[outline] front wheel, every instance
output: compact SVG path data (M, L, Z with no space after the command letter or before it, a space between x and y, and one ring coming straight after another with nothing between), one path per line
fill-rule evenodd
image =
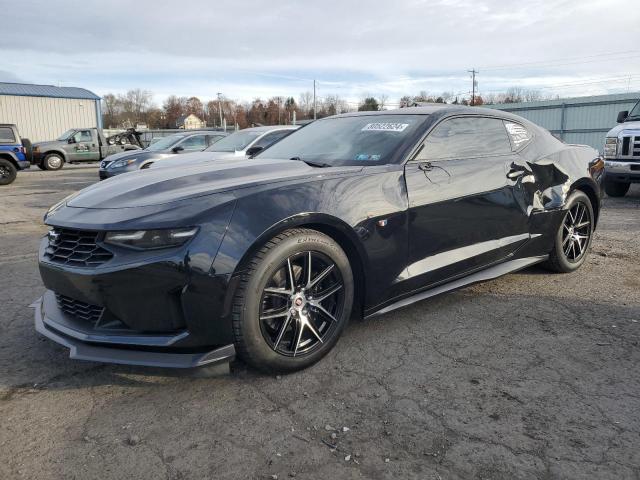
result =
M626 182L617 182L609 181L605 180L604 189L607 195L611 197L624 197L628 191L630 187L630 183Z
M562 222L556 234L553 250L550 253L549 258L544 265L551 270L562 273L567 273L577 270L584 262L591 242L594 226L594 218L593 209L589 197L581 191L574 191L567 200Z
M252 259L241 281L234 299L233 316L233 326L236 348L240 357L253 367L269 372L284 372L302 369L318 361L333 348L347 323L351 312L354 288L352 270L345 252L332 238L317 231L305 229L292 229L284 232L271 239Z
M43 163L46 170L54 170L52 171L58 170L62 168L64 163L64 158L58 154L53 153L49 154L44 158Z

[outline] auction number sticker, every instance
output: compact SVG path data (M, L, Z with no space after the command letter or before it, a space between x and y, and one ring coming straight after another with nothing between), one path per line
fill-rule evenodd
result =
M361 131L385 131L402 132L410 125L405 123L369 123L363 127Z

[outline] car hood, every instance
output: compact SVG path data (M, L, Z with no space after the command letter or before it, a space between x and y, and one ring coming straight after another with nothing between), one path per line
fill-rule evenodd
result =
M144 150L132 150L130 151L121 152L110 155L104 159L105 161L112 162L117 160L126 159L130 159L134 158L141 161L153 159L155 160L166 157L172 155L168 153L162 152L151 152Z
M615 137L621 132L625 130L640 130L640 121L630 121L619 124L614 127L607 133L606 137Z
M32 143L33 147L39 147L42 151L46 148L56 147L60 147L68 143L64 141L51 140L53 141L45 141Z
M179 168L169 168L145 169L121 175L113 179L109 179L86 188L67 202L67 206L82 208L129 208L165 204L211 194L226 192L256 186L264 186L279 182L348 174L360 171L362 167L344 167L316 168L299 161L285 160L240 160L234 159L215 162L200 163Z
M216 160L231 159L241 159L245 158L244 152L209 152L204 151L199 152L177 155L167 159L159 163L155 163L149 168L180 167Z

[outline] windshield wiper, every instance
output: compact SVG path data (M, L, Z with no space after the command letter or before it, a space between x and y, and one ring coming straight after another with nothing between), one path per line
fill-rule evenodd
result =
M316 162L309 160L305 160L297 156L293 157L291 157L290 160L302 161L303 162L310 166L318 168L325 168L330 167L333 165L327 163L321 162Z

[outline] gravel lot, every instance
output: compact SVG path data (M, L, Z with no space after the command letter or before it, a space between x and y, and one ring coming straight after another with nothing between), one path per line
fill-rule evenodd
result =
M351 323L335 349L321 363L306 371L282 377L266 377L237 365L184 372L105 365L68 360L67 350L35 333L31 303L44 292L37 270L36 248L46 229L40 219L49 205L98 179L96 166L66 167L59 172L21 171L15 184L0 188L0 282L3 295L0 324L0 479L244 478L507 479L640 479L640 188L636 185L624 199L605 199L601 222L587 263L577 274L557 275L535 268L429 300L372 320Z

